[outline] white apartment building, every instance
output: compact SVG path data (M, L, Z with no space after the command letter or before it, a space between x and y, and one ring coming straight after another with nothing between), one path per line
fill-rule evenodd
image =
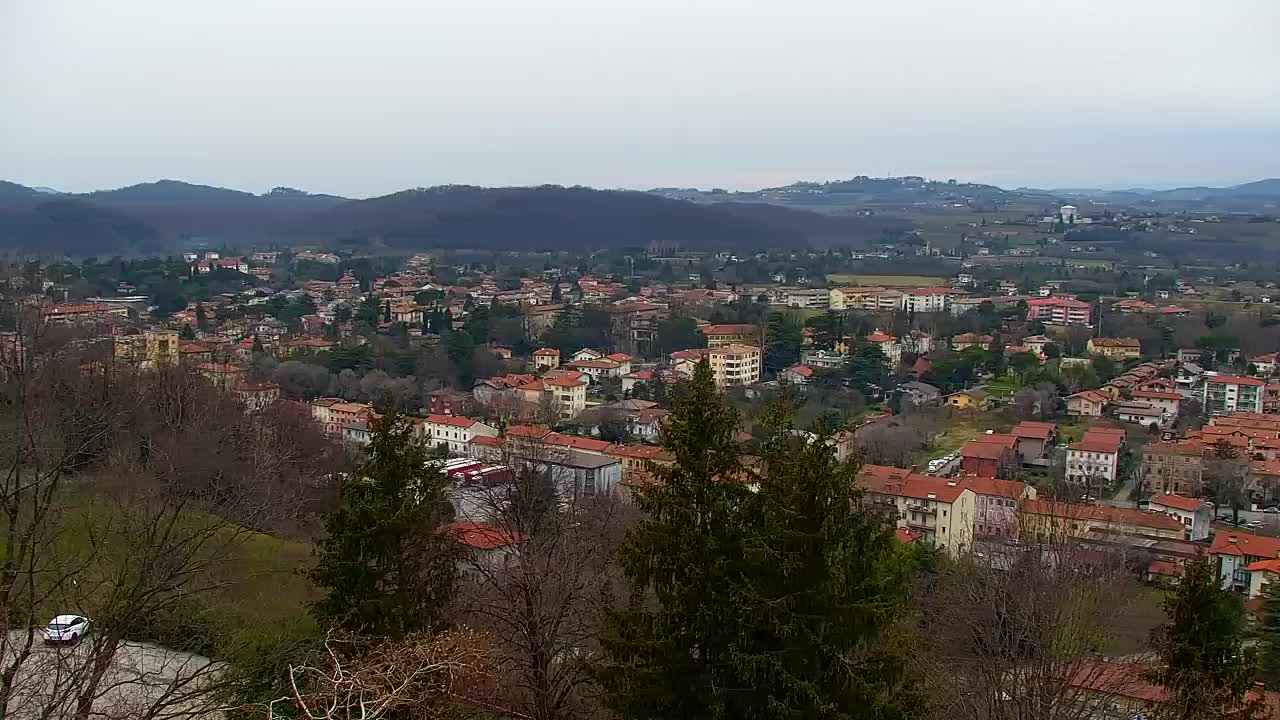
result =
M468 445L474 438L482 436L491 437L498 437L499 433L498 429L481 422L461 416L429 415L415 426L415 430L422 441L431 445L446 445L450 454L461 455L468 453Z
M906 295L900 291L874 287L849 287L847 288L834 288L828 291L828 301L830 309L837 310L895 311L905 306Z
M908 291L905 296L905 305L907 310L911 312L943 312L949 310L955 291L945 288L920 288Z
M1206 375L1203 379L1202 401L1204 411L1212 415L1225 414L1238 411L1261 413L1263 409L1262 401L1266 382L1260 379L1249 377L1225 375Z
M760 347L734 344L709 350L708 357L715 383L719 386L750 385L760 381L762 368L762 355Z
M1117 476L1120 447L1118 437L1114 443L1104 439L1087 439L1069 446L1066 457L1066 481L1083 484L1101 479L1109 483L1114 482Z

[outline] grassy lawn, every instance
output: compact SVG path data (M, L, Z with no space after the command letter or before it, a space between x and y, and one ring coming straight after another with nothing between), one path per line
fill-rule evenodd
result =
M919 287L929 287L942 285L946 283L946 278L915 275L877 275L845 273L843 274L831 274L827 276L828 281L835 284L853 286Z
M1010 376L1004 376L994 379L986 383L986 389L993 396L1001 398L1007 398L1013 395L1017 390L1021 388L1021 383L1017 378Z
M919 451L916 461L916 465L926 465L929 461L940 458L952 452L956 451L980 432L980 421L975 417L959 417L952 420L941 433L930 442L929 447Z

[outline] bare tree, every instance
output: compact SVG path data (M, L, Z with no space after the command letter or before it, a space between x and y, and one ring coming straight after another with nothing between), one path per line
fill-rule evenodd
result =
M465 628L432 637L415 633L399 640L369 641L330 634L324 644L324 651L315 661L291 665L288 670L290 694L268 703L265 715L273 720L278 717L301 717L307 720L377 720L388 717L444 718L458 715L457 702L483 695L491 672L491 661L485 638Z
M623 535L626 509L601 488L583 488L558 464L569 452L525 443L505 449L503 459L512 472L511 482L481 489L478 502L471 504L483 524L509 549L497 557L490 551L475 548L466 561L458 611L463 622L486 631L494 640L494 664L500 684L497 699L510 716L535 720L563 720L599 716L601 712L590 668L598 652L598 639L606 610L620 594L620 576L614 569L615 550Z
M6 429L0 447L6 457L6 474L0 482L0 509L5 525L5 556L0 561L0 644L0 718L20 708L23 716L88 718L93 715L157 718L192 716L217 708L234 677L222 662L191 652L204 638L176 636L176 647L161 648L136 642L149 636L159 618L186 604L198 605L245 579L234 562L245 540L260 530L297 526L298 509L321 500L329 461L335 458L312 424L283 407L247 414L234 396L177 367L145 371L117 365L92 336L71 333L58 342L59 331L36 322L26 327L4 352L0 422ZM92 618L92 631L77 648L58 653L36 652L38 622L67 611Z
M977 553L948 565L917 593L915 631L917 646L916 661L931 699L931 716L951 720L1073 720L1100 717L1138 672L1136 659L1108 658L1107 640L1122 609L1133 599L1137 587L1126 569L1127 559L1109 550L1094 550L1055 530L1024 536L1024 543L982 546ZM1119 666L1132 666L1131 673L1115 671Z

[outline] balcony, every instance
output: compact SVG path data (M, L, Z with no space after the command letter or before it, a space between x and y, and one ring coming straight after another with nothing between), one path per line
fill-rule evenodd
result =
M937 511L936 507L931 507L921 504L909 504L907 507L907 511L911 513L916 513L932 515L936 515Z

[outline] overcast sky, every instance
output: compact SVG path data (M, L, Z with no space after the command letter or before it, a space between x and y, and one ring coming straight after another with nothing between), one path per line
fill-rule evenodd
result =
M436 184L748 187L860 175L911 175L1036 186L1227 184L1280 174L1280 0L619 0L0 0L0 179L79 192L169 177L260 192L280 184L359 197Z

